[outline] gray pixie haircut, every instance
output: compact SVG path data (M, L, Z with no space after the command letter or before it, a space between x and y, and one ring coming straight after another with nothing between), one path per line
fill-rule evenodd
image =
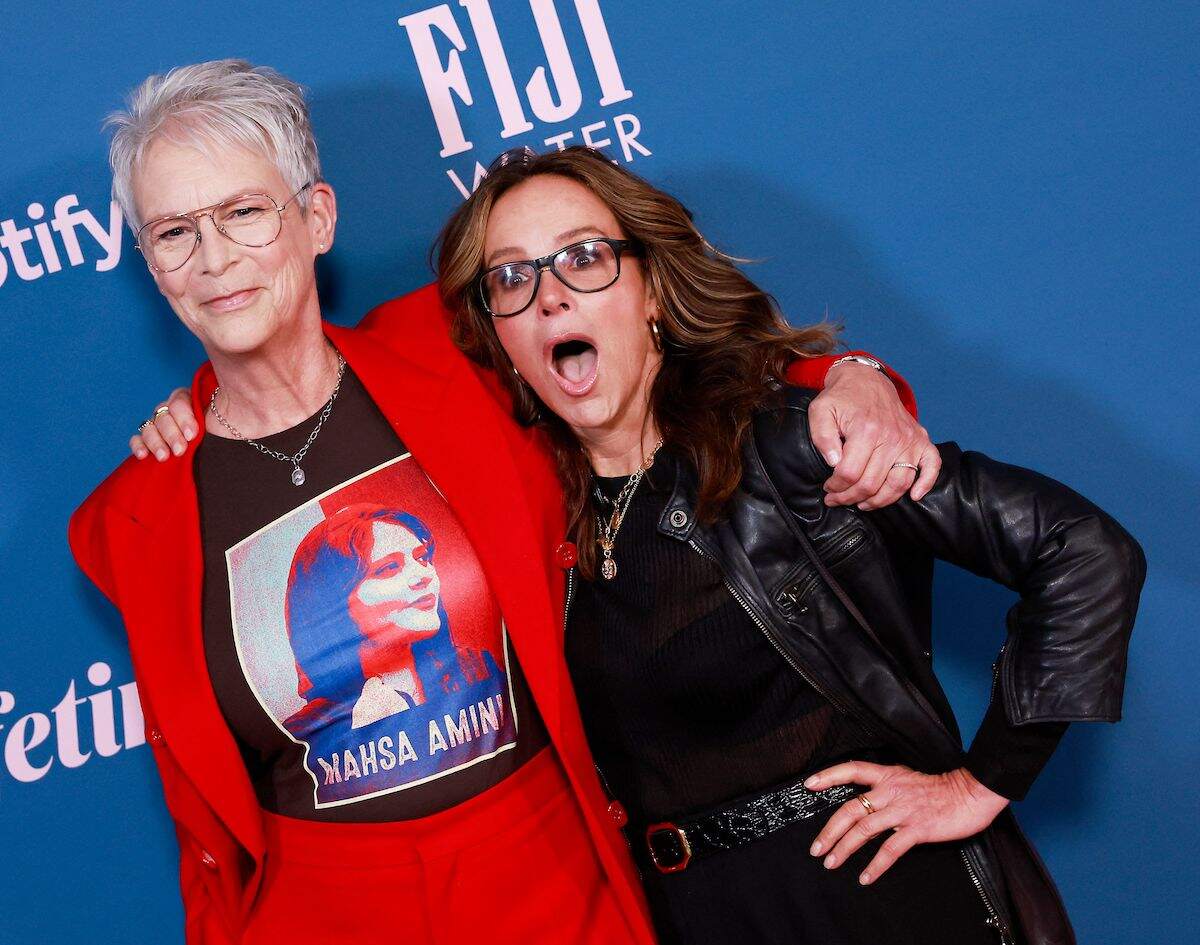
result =
M309 182L322 180L318 152L302 87L268 66L255 66L242 59L224 59L177 67L164 74L148 76L128 97L126 110L114 112L105 119L104 128L114 128L109 157L113 175L113 195L135 234L141 225L133 199L132 179L149 146L160 139L211 153L212 149L239 148L262 153L275 164L289 188L288 197ZM306 193L297 198L302 210L307 206Z

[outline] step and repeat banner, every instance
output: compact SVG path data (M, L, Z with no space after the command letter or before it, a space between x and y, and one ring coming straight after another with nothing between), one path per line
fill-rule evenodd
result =
M351 325L374 304L430 281L430 240L501 149L592 144L683 199L713 243L739 256L796 323L836 317L853 343L893 362L912 382L932 434L1063 478L1113 513L1145 544L1151 571L1132 648L1123 723L1074 727L1019 812L1058 881L1083 943L1177 942L1194 932L1195 783L1200 767L1196 721L1198 558L1197 241L1197 10L1173 3L858 3L662 0L396 0L345 4L207 2L5 4L0 31L0 302L3 632L0 638L0 944L182 942L175 841L161 798L118 615L73 567L65 540L68 514L125 455L127 438L163 395L188 380L203 353L157 294L114 202L100 122L145 75L199 60L237 56L274 66L307 87L327 178L337 190L341 213L336 245L318 266L326 316ZM969 734L981 715L1011 593L946 567L937 574L936 663Z

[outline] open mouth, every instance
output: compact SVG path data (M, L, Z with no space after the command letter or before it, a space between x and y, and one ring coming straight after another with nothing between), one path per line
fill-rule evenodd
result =
M553 375L565 392L574 396L579 396L588 392L595 382L597 376L598 352L595 346L585 338L576 336L555 341L550 348L550 357Z

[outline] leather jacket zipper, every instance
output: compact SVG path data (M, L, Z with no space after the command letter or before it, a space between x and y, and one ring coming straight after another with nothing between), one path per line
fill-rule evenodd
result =
M1016 945L1008 927L999 916L989 897L965 847L960 847L959 851L970 879L981 899L988 914L985 924L997 930L1000 938L1000 945Z
M713 562L721 571L724 585L731 595L776 651L803 680L829 702L845 714L854 718L873 736L882 738L883 735L862 712L848 705L821 686L786 650L778 641L774 634L726 575L718 560L693 539L688 539L687 544L700 555Z
M820 576L815 571L811 571L799 581L778 595L779 603L786 608L796 607L819 582ZM835 567L847 558L859 547L866 537L865 532L858 530L842 539L823 556L827 567ZM805 608L801 608L800 613L804 612Z
M1002 645L992 666L992 682L990 698L992 702L996 699L1000 666L1008 643L1007 639Z
M820 686L785 650L765 623L757 614L730 580L725 575L722 567L723 583L729 592L780 655L806 683L841 711L859 721L869 733L883 739L883 734L860 712L854 710ZM1000 936L1000 945L1015 945L1007 926L1000 917L986 891L965 848L960 846L960 852L969 877L988 913L986 924L996 929ZM693 539L688 539L688 545L700 555L714 562L720 568L720 563ZM848 539L844 544L852 546L857 543ZM568 601L570 594L570 575L568 581Z

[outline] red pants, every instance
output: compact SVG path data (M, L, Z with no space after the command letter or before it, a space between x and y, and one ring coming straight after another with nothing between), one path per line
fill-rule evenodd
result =
M539 945L543 943L618 945L633 940L604 874L572 792L553 752L547 749L502 783L457 807L420 820L378 824L326 824L266 814L267 853L264 879L245 932L242 945L436 945Z

